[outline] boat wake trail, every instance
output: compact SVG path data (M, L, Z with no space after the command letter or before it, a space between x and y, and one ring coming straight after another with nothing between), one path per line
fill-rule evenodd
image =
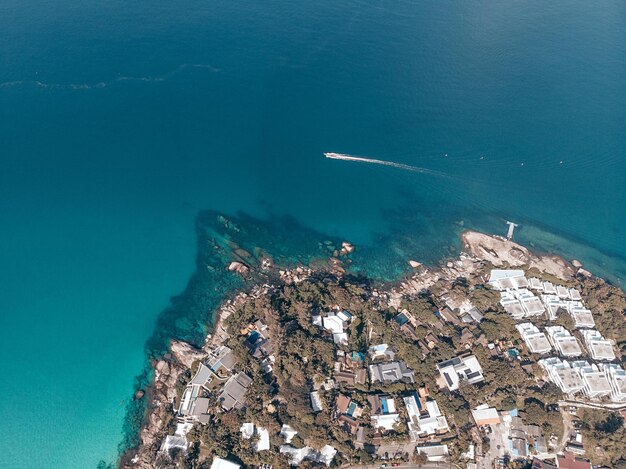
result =
M337 153L324 153L325 158L340 160L358 162L392 167L417 173L449 178L451 176L442 172L425 168L394 162L363 157Z

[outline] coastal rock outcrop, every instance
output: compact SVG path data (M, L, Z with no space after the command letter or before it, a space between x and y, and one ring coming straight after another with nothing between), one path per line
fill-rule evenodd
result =
M513 242L500 237L488 235L472 231L468 231L462 234L462 240L465 247L469 252L475 256L488 262L497 267L520 267L526 265L530 267L534 267L541 271L566 279L570 279L574 277L576 273L575 269L561 258L556 256L539 256L532 253L525 247Z

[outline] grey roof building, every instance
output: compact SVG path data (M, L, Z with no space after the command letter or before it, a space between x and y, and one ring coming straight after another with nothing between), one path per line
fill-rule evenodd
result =
M228 380L219 396L219 400L222 406L225 410L229 410L233 408L240 409L245 405L245 396L247 389L252 382L252 378L242 372L233 376Z
M403 361L396 361L394 362L382 363L369 366L370 379L372 383L380 381L386 384L406 380L412 383L414 382L414 376L412 370L409 369Z

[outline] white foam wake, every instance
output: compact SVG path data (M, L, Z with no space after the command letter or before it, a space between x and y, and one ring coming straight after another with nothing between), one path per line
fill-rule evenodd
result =
M388 166L408 171L425 174L433 175L443 177L448 177L448 175L442 172L425 168L405 164L382 160L337 153L324 153L325 157L331 159L341 160Z

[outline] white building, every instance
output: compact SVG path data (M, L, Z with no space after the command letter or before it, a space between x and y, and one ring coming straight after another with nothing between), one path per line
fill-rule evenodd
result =
M446 387L451 391L458 390L460 381L464 380L471 384L475 384L484 380L481 367L476 356L472 355L464 357L458 357L442 362L437 365L441 376Z
M582 378L584 385L583 391L590 398L597 398L607 396L611 393L611 386L603 370L600 370L597 365L589 363L585 361L576 361L572 363L572 367L576 369Z
M568 361L553 357L551 358L543 359L538 362L546 372L549 380L559 387L565 394L572 395L582 391L584 383L576 369L573 369Z
M553 349L545 334L538 329L533 323L521 323L516 326L522 338L525 342L528 348L532 353L543 354L550 352Z
M586 347L592 359L602 361L613 361L616 357L611 342L607 340L601 335L599 331L592 329L582 329L580 332L583 337Z
M614 364L605 364L601 365L603 369L611 387L611 391L610 396L612 401L618 402L622 402L626 401L626 371L618 365Z
M574 357L579 356L583 353L576 337L572 336L569 331L560 326L549 326L545 328L550 341L556 350L564 357Z
M501 304L504 308L513 318L518 319L540 315L544 313L545 309L540 299L534 295L531 291L525 288L514 290L509 290L501 292Z
M548 281L544 281L542 284L543 288L543 292L547 294L557 294L557 291L555 287L552 283Z
M351 319L351 315L345 312L341 312L337 314L331 312L325 317L321 318L322 326L325 330L330 331L333 335L334 344L345 345L348 343L348 336L345 330ZM315 323L320 321L314 318L313 322Z
M215 457L212 462L211 469L239 469L241 466L237 464L227 460L217 457Z
M318 412L322 410L323 410L323 404L320 396L318 391L315 391L310 393L311 404L312 406L313 412Z
M407 423L412 441L416 441L420 437L441 433L449 432L449 427L446 418L441 412L435 400L429 400L424 396L419 396L414 393L403 398L404 403L407 410Z
M547 316L549 320L554 320L558 317L558 313L560 309L567 310L567 303L556 295L541 294L541 299L546 308Z
M575 323L576 328L590 328L595 327L595 322L591 311L583 307L584 308L572 308L569 312Z
M501 291L512 289L526 288L529 286L523 270L508 270L492 269L488 283L495 289Z

